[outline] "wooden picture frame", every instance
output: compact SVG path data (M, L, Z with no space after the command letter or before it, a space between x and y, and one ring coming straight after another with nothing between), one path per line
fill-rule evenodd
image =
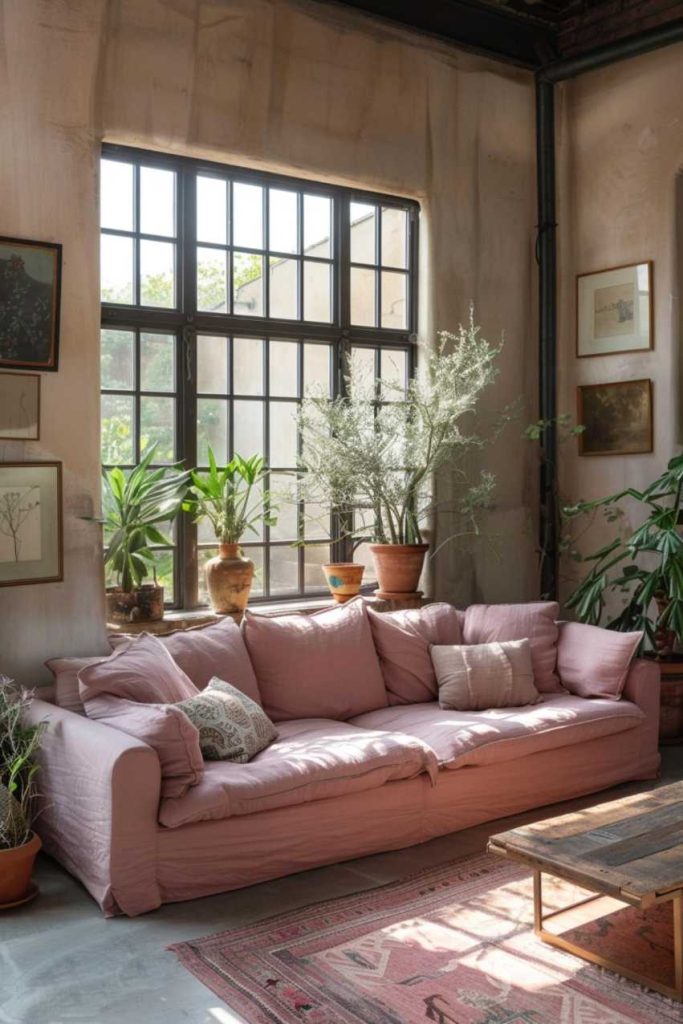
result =
M0 237L0 368L54 371L58 370L61 283L62 255L62 244L4 237Z
M40 422L41 378L39 374L8 373L0 371L0 441L9 440L31 441L40 439Z
M654 321L653 262L649 260L578 275L576 279L576 357L582 358L647 351L654 348Z
M586 428L577 435L579 454L585 456L644 454L653 452L653 399L652 382L650 378L577 386L577 423Z
M0 587L63 581L62 462L0 462Z

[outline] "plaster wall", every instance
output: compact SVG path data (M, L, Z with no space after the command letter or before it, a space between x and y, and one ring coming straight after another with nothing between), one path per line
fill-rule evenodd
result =
M43 658L106 649L98 529L78 518L97 509L99 498L99 343L97 163L101 139L272 169L410 196L422 202L420 336L423 343L466 318L471 300L489 339L507 333L499 382L484 402L490 416L521 395L530 419L536 399L532 251L535 193L533 84L531 75L310 0L0 0L0 234L63 242L64 260L60 370L43 376L42 441L0 444L0 459L60 459L65 463L65 581L61 584L0 589L0 668L28 684L44 681ZM496 551L482 544L463 556L447 548L434 567L434 594L464 603L472 599L509 600L535 596L532 515L536 469L518 422L485 458L500 482L487 528L498 537ZM458 485L447 472L439 483L444 495Z

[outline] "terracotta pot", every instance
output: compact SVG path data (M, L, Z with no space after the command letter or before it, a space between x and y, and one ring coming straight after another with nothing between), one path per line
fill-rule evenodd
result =
M248 602L254 575L254 563L242 554L238 544L219 544L219 552L217 556L209 560L205 566L206 581L212 609L216 614L231 614L243 612Z
M332 596L339 603L345 603L359 593L365 567L361 564L351 563L332 563L323 565L322 569Z
M669 656L674 652L676 641L676 634L674 630L662 629L657 629L655 636L655 646L658 656ZM664 613L670 602L668 595L661 593L655 593L655 602L659 618Z
M369 546L374 561L380 593L399 594L416 593L425 558L429 545L425 544L402 545L394 544L374 544Z
M0 907L4 904L11 904L20 901L28 894L35 858L42 844L38 836L33 832L30 839L21 846L5 850L0 850Z
M118 587L108 588L106 592L106 603L107 621L111 623L121 623L161 621L164 617L164 587L154 584L146 584L131 592L126 592Z

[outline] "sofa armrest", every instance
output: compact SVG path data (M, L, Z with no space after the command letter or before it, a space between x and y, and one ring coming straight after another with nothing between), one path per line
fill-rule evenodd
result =
M643 756L650 761L657 771L660 763L659 744L660 693L661 686L660 671L656 662L648 659L634 659L630 666L622 697L637 705L644 713L646 717L642 727L643 740L642 745Z
M46 723L39 756L40 771L37 780L41 796L36 828L48 853L52 855L83 883L108 917L118 912L132 915L153 909L161 904L156 877L157 818L160 795L160 765L156 753L145 744L109 726L37 699L30 706L29 721Z

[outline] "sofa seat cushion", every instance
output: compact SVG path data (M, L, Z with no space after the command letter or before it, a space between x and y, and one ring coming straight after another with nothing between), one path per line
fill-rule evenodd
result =
M171 828L198 821L220 819L274 809L376 788L390 781L412 778L426 771L435 780L438 769L434 754L420 739L323 719L305 719L278 723L278 739L246 764L220 761L205 763L203 780L182 798L161 800L159 820L162 825Z
M441 709L437 703L390 707L359 716L352 720L354 725L373 730L397 731L420 739L432 749L441 767L450 769L508 761L551 749L584 742L630 729L640 724L646 716L637 706L628 701L615 702L607 699L587 700L576 696L545 694L540 704L473 712L464 712Z

